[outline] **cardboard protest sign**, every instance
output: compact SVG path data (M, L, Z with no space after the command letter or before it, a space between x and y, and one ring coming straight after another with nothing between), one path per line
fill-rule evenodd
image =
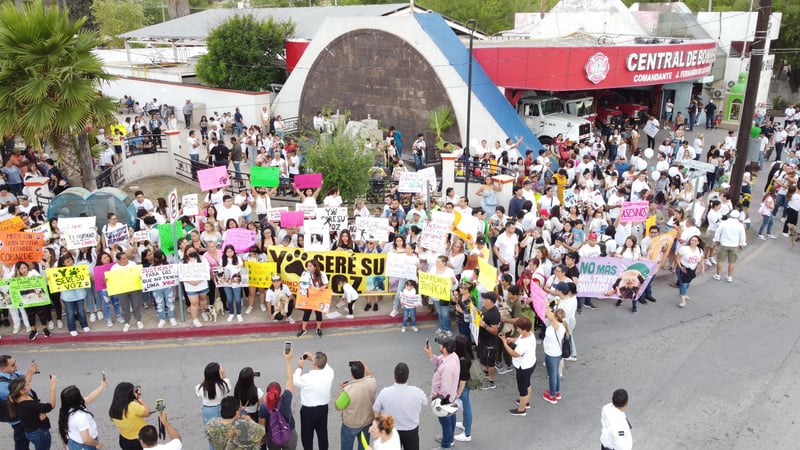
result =
M472 302L469 306L470 311L470 315L471 319L469 325L471 334L474 342L478 342L478 338L480 327L480 323L482 320L482 316L480 312Z
M272 276L277 273L277 266L275 262L262 262L248 261L244 263L248 273L249 287L266 288L270 288L272 285Z
M532 280L530 284L530 295L533 308L536 314L541 320L545 320L545 311L547 307L547 294L536 282Z
M386 255L386 276L393 277L409 280L417 280L417 260L414 256L409 256L403 253L389 252ZM404 285L397 288L400 290L404 289Z
M425 272L418 272L419 282L419 294L442 300L449 301L451 296L451 281L449 278L436 275Z
M99 292L106 289L105 277L105 273L115 264L112 263L103 265L95 266L93 270L95 291Z
M454 213L455 219L453 223L454 228L453 232L467 242L474 242L479 233L483 232L483 224L477 217L464 215L457 211Z
M149 230L143 230L141 231L135 231L134 234L134 239L138 244L138 242L142 242L149 241L150 237L150 234Z
M247 268L242 268L234 269L230 267L223 268L219 267L215 269L215 284L219 287L229 287L234 288L247 287L249 284L249 274Z
M308 296L297 295L295 308L298 309L318 311L326 313L330 310L330 306L332 295L332 291L329 289L325 289L313 287L308 287Z
M109 295L115 295L142 290L142 285L141 272L142 266L134 264L130 264L127 266L105 272L105 278L107 289Z
M303 226L304 219L304 215L303 211L280 211L280 227L282 228L299 227Z
M446 254L446 239L452 228L455 218L454 214L442 211L432 211L431 216L431 220L425 223L419 240L418 245L439 254Z
M645 222L645 232L648 232L652 226L655 226L657 222L657 216L655 215L651 215L653 216L648 217Z
M49 241L52 235L52 231L49 222L44 223L39 225L28 229L28 232L35 233L42 233L44 241Z
M116 244L123 244L130 239L128 226L123 226L113 231L109 231L103 232L106 240L106 246L110 247Z
M42 260L42 254L44 242L43 233L38 233L20 232L0 231L0 262L7 264L11 264L22 261L29 262L37 262Z
M19 231L24 229L25 225L22 219L18 216L14 216L0 222L0 231Z
M354 240L363 241L373 241L384 242L388 241L389 229L389 218L371 217L364 217L358 216L355 220L355 226L356 230L352 237Z
M195 193L193 194L182 195L182 201L183 215L188 216L194 216L199 214L198 201L198 194Z
M569 208L578 204L578 199L575 194L574 189L570 188L565 190L563 194L564 204L565 208Z
M243 253L248 252L251 246L255 245L258 232L256 231L243 228L232 228L225 231L224 238L223 249L228 245L233 245L234 249L237 253Z
M588 257L580 259L580 275L577 286L577 296L582 297L588 297L611 298L627 300L638 299L656 272L657 262L649 260L638 260L634 261L620 258L604 257Z
M397 191L407 193L418 193L422 192L422 178L418 172L402 171L399 176Z
M202 191L209 191L213 189L220 189L231 185L230 178L227 171L227 168L223 166L218 166L197 171L200 187Z
M645 201L630 202L626 201L622 206L619 217L621 223L638 222L642 222L646 220L649 212L649 202Z
M329 250L331 247L329 229L328 227L324 225L321 219L310 220L306 219L303 226L305 236L304 243L304 249L307 251L322 251Z
M280 169L276 166L252 166L250 174L251 186L254 187L267 187L269 188L278 187L280 183Z
M316 219L316 211L317 207L315 205L311 205L295 204L295 211L303 211L305 219Z
M68 250L75 250L86 247L93 247L97 245L97 233L93 230L83 231L77 230L63 233L64 239Z
M320 262L323 271L328 277L330 287L338 294L340 292L336 280L343 279L350 283L357 292L362 293L367 291L368 277L384 275L386 270L386 254L352 253L348 251L336 251L308 252L302 249L277 246L270 246L267 250L269 260L276 262L278 272L281 276L282 280L293 293L297 291L301 275L306 269L307 262L312 259Z
M63 234L74 231L79 231L83 232L96 229L96 219L95 215L90 217L59 217L57 222L59 231Z
M141 272L141 278L142 292L149 292L165 288L175 287L178 283L178 272L176 263L163 265L146 267L142 267Z
M322 181L323 181L321 173L314 173L310 174L305 174L295 175L294 182L295 188L300 190L308 188L316 189L322 186Z
M321 222L323 227L327 227L331 231L339 232L347 227L348 216L346 207L335 207L331 208L316 208L316 220Z
M17 277L3 280L8 287L11 301L15 307L29 307L49 305L51 302L47 289L47 283L44 276L34 276L30 277Z
M183 282L186 281L206 281L210 280L210 270L209 265L205 262L198 263L178 264L178 271L179 281Z
M498 269L494 266L488 263L481 258L478 259L479 267L479 273L477 281L489 291L493 291L497 283L498 275Z
M290 211L288 207L278 207L276 208L268 208L266 212L267 220L270 222L281 222L281 213Z
M48 288L51 293L59 292L76 289L87 288L91 287L91 279L87 265L76 265L66 267L50 268L46 269L46 275L48 282Z
M160 249L167 255L174 254L174 242L186 235L182 227L178 226L174 227L177 231L177 235L175 239L173 239L173 224L157 224L156 227L158 231L160 240Z
M422 185L422 193L424 194L428 188L431 192L435 192L437 188L437 183L435 169L434 167L428 167L416 172L419 174Z

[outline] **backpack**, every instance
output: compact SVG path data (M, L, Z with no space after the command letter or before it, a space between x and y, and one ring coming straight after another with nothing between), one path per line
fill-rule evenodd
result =
M472 390L477 390L481 388L483 384L483 370L480 364L477 359L473 359L470 364L469 369L469 378L467 382L467 387Z
M292 431L289 424L280 412L281 400L283 399L279 399L276 405L275 409L270 410L270 412L267 429L267 434L273 446L281 446L286 444L291 439Z
M12 419L11 416L7 399L0 399L0 422L6 422L6 423L15 421L17 419ZM0 383L4 383L9 384L10 380L4 377L0 377Z

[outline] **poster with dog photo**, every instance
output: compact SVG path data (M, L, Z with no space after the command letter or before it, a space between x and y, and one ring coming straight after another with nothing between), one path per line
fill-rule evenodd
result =
M7 279L0 286L0 291L3 297L8 296L15 307L28 307L48 305L51 303L48 293L46 279L42 276L36 276L32 277L19 277ZM0 304L4 301L0 299Z
M248 272L248 268L234 268L228 267L224 268L218 267L214 269L215 282L217 287L227 287L236 288L247 287L249 282Z

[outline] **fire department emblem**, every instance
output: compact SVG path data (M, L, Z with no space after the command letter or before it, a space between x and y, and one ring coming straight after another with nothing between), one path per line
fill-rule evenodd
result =
M591 56L587 61L585 68L587 79L594 84L598 84L606 78L610 69L610 64L607 56L599 52Z

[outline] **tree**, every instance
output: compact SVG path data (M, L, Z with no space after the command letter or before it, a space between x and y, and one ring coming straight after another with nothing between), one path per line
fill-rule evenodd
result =
M109 123L113 120L114 102L100 94L98 90L101 83L113 78L103 71L101 60L90 52L103 42L96 32L83 29L83 20L70 22L67 11L57 8L46 8L40 3L32 3L20 9L12 4L5 4L0 11L0 54L4 55L0 69L0 129L11 131L36 147L41 139L47 139L52 146L60 167L74 186L79 184L91 190L96 188L90 147L85 145L76 150L75 135L85 134L91 124Z
M107 40L109 46L116 48L120 48L124 46L124 41L116 36L129 31L141 28L145 25L145 17L143 8L141 3L124 0L94 0L91 6L91 10L95 19L100 35Z
M168 10L169 18L173 19L185 16L190 14L189 5L188 0L168 0Z
M210 33L206 41L208 53L202 56L196 65L196 72L200 80L205 84L213 87L255 91L264 91L271 83L281 81L284 71L280 63L284 56L285 40L294 33L295 25L290 21L276 21L271 17L265 21L260 21L252 15L237 15L228 19Z
M363 196L370 188L370 170L374 164L377 153L366 149L363 143L358 140L338 133L329 136L325 136L319 143L307 142L305 146L307 150L305 154L306 165L311 173L324 173L324 182L326 190L336 185L339 189L341 196L346 200L350 201Z

